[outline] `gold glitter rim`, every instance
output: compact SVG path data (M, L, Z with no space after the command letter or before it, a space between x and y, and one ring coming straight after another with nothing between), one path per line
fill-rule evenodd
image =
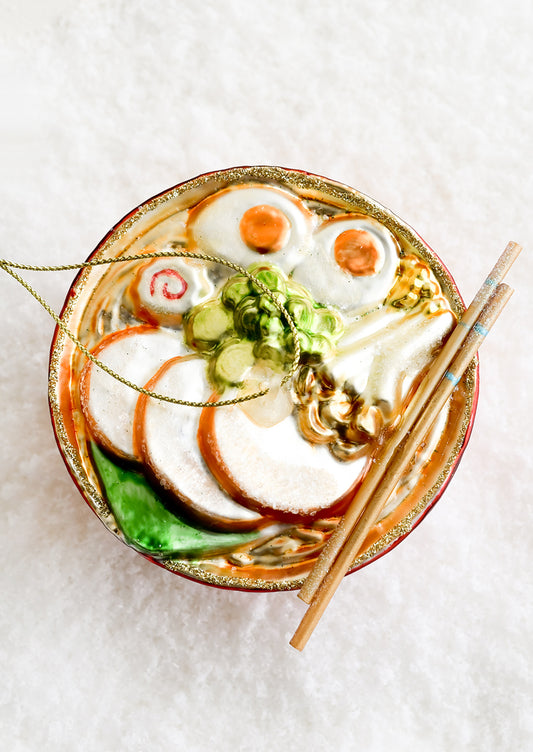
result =
M146 215L158 208L190 192L213 185L213 189L195 203L214 192L235 184L249 182L273 183L294 191L304 200L319 200L346 211L361 212L376 219L412 248L432 269L455 314L460 316L465 309L455 283L438 257L412 228L377 201L346 185L306 172L272 166L252 166L232 168L203 174L173 187L148 200L120 221L96 247L88 258L103 258L109 249ZM78 450L70 441L63 420L59 398L59 371L65 345L68 340L65 334L56 328L50 353L48 394L52 420L58 445L70 473L83 496L108 530L126 544L107 503L91 482L80 461ZM473 362L466 373L464 380L466 388L465 403L459 434L454 446L436 481L411 511L396 525L353 562L351 572L387 551L412 530L418 519L438 496L460 458L472 419L477 381L477 367ZM218 575L203 568L198 561L175 558L160 560L142 554L169 571L208 585L247 591L286 591L300 588L305 579L265 580ZM84 268L75 278L69 290L62 314L67 325L93 270ZM155 225L163 220L159 217Z

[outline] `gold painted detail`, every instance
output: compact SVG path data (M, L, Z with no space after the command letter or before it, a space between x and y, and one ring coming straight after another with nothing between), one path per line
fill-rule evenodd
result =
M412 310L418 306L423 306L428 313L432 313L449 308L448 302L442 293L440 285L429 267L412 253L401 258L397 274L397 278L385 302L394 308L405 310Z
M351 461L369 451L369 446L377 439L383 423L380 411L374 406L365 405L359 395L335 382L328 370L318 364L307 363L299 368L293 382L293 390L294 400L297 406L297 419L299 430L307 441L317 444L327 444L332 454L341 461Z

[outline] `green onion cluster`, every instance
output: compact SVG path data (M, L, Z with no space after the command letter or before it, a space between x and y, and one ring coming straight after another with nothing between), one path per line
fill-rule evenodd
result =
M331 355L344 329L342 320L338 312L315 301L307 289L295 282L275 266L263 262L249 267L248 272L267 287L271 294L267 294L248 277L238 274L228 279L217 296L192 308L185 318L184 325L186 343L209 360L209 377L217 388L241 385L247 369L259 362L279 372L289 369L294 352L293 336L289 326L272 300L272 296L285 308L294 321L299 336L301 352L324 359Z

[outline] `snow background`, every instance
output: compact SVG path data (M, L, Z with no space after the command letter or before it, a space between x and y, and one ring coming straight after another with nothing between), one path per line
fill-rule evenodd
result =
M409 539L387 556L344 582L303 654L287 644L306 607L293 593L251 594L220 591L186 581L147 562L108 534L79 496L56 449L47 408L47 359L54 323L7 275L0 275L1 410L0 741L10 752L174 749L267 750L282 748L382 751L525 750L533 746L531 707L531 600L532 364L530 327L533 172L533 6L528 0L427 2L380 0L189 1L1 0L0 11L2 101L0 179L1 256L29 263L67 263L83 260L115 221L152 195L202 172L243 164L272 164L308 170L354 186L389 207L422 234L451 270L466 300L471 298L509 239L526 248L507 279L517 293L481 351L481 399L469 448L443 499ZM59 311L72 274L29 276L47 300Z

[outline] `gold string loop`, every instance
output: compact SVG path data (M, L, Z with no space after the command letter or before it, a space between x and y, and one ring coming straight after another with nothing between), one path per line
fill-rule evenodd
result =
M26 265L0 258L0 267L30 293L35 300L47 311L56 324L82 353L98 367L124 385L148 397L169 403L200 408L226 406L237 404L259 398L267 394L271 390L268 386L258 392L226 400L199 402L184 400L150 391L130 381L116 372L92 354L68 328L62 317L57 315L44 299L36 291L33 287L14 271L13 269L31 271L57 271L74 270L109 264L158 258L184 257L221 264L248 278L270 299L290 328L294 345L294 354L290 368L281 381L281 385L287 383L293 376L299 364L301 353L299 335L293 318L282 303L278 301L272 291L252 274L239 265L220 257L189 251L158 251L108 259L95 259L76 264L46 266Z

